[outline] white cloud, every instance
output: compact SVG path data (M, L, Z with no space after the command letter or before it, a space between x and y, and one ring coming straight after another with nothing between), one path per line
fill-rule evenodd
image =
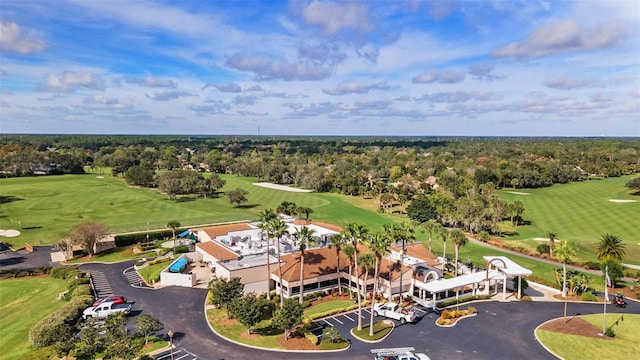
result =
M203 88L203 90L210 87L214 88L221 92L232 93L238 93L242 92L242 88L237 84L228 82L227 83L221 84L207 83Z
M30 34L25 33L21 27L14 22L4 21L0 21L0 51L5 52L12 52L26 55L43 51L46 47L45 42Z
M565 90L569 90L577 88L588 87L593 85L595 81L584 79L574 79L568 78L564 76L558 76L547 79L544 84L544 85L550 88Z
M514 42L504 47L493 50L491 55L498 58L503 57L521 59L530 59L570 52L591 50L615 46L621 43L625 39L627 32L623 24L612 22L593 27L585 31L573 20L568 20L560 23L552 22L532 32L527 38L520 42Z
M347 82L338 84L335 88L331 89L322 89L322 92L329 95L336 95L359 94L367 94L371 90L376 89L387 90L390 88L385 81L369 84L363 84L352 82Z
M434 83L451 84L458 83L463 81L465 77L465 73L457 71L449 70L444 70L440 71L433 69L431 69L413 78L413 83Z
M194 95L190 93L185 91L168 91L164 92L156 93L153 95L144 95L147 97L153 100L158 101L168 101L180 98L183 97L192 96Z
M259 80L280 79L289 81L296 80L306 81L323 79L331 75L332 70L326 67L282 62L276 62L266 57L260 56L247 57L236 54L225 61L225 65L238 70L252 72Z
M148 76L144 78L136 78L126 79L125 82L132 83L142 85L152 88L160 87L161 88L175 88L177 87L176 83L172 80L168 79L161 79L155 78L151 76Z
M96 90L105 90L104 82L101 76L96 74L85 71L72 71L66 70L61 74L46 74L44 88L49 90L63 92L69 92L77 89L78 88L84 88Z
M301 15L304 21L309 25L322 27L323 31L329 34L335 33L341 30L350 28L362 32L368 32L372 30L374 26L370 23L368 8L365 4L361 4L353 2L338 3L332 2L322 2L315 0L310 3L301 9Z
M501 96L498 95L491 92L481 91L469 92L471 91L456 91L452 92L439 92L430 94L426 94L421 97L414 99L418 102L448 103L466 102L474 100L479 101L483 101L500 100Z

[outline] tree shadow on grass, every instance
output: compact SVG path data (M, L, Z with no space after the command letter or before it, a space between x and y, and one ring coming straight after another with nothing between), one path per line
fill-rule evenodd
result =
M271 324L267 325L267 326L259 328L256 328L252 331L255 333L262 336L268 336L279 335L283 333L283 331L277 328Z
M16 196L8 195L0 195L0 204L3 204L21 200L25 200L24 199Z
M244 204L236 207L236 208L241 209L252 209L260 206L260 204Z

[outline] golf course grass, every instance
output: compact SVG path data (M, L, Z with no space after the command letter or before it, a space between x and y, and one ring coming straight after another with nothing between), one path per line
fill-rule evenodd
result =
M1 315L0 328L0 347L1 351L0 358L5 360L22 359L48 359L47 350L43 349L34 350L29 343L28 333L30 328L38 321L64 305L64 301L57 300L58 295L66 289L64 280L55 279L48 276L28 277L13 279L0 280L0 311Z
M562 358L567 360L594 359L631 359L636 358L640 352L640 314L624 314L624 320L620 321L612 327L615 333L615 338L609 338L605 337L599 338L565 334L539 329L536 330L536 335L541 342L550 350ZM603 322L603 314L582 315L581 318L601 329ZM611 326L620 318L622 314L611 313L607 315L607 327Z
M523 217L531 225L515 227L517 233L507 237L505 241L515 241L524 242L532 248L543 242L535 241L536 238L546 238L549 231L557 234L557 239L574 241L578 249L576 258L583 260L594 260L595 249L602 234L607 233L619 236L626 245L626 256L624 262L640 265L640 196L630 194L629 189L624 186L633 176L624 177L601 179L568 184L558 184L550 187L538 189L504 189L500 191L500 196L510 203L518 199L523 203L525 210ZM629 202L614 202L609 200L625 200Z

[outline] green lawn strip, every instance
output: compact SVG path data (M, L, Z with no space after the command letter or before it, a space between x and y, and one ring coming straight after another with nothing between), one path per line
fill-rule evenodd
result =
M167 347L169 345L169 341L159 340L157 341L148 343L147 346L143 347L141 352L146 354L151 352L157 350Z
M352 330L353 335L358 338L369 341L375 341L384 338L387 334L393 330L393 326L382 321L377 321L379 322L374 322L373 327L374 333L373 337L369 336L369 331L370 329L369 324L363 324L362 330L357 330L357 327L354 327Z
M640 314L631 314L609 313L607 316L607 326L610 326L623 315L625 321L620 321L613 328L615 335L614 339L608 338L596 338L565 334L538 329L535 334L545 346L562 358L569 360L574 359L578 360L587 358L592 359L629 359L636 358L640 350ZM603 314L582 315L581 317L598 328L603 326Z
M167 258L166 261L161 262L151 265L145 267L138 270L138 272L148 284L151 284L158 281L160 277L160 273L167 267L169 266L172 260Z
M128 246L130 247L115 248L96 255L91 258L86 257L76 258L69 261L69 263L85 263L96 262L113 263L122 261L126 261L136 259L156 257L156 251L150 251L142 253L133 253L133 246Z
M347 348L349 346L349 342L343 339L339 340L341 341L332 342L328 340L324 340L320 342L319 347L320 350L338 350Z
M354 305L353 301L347 300L331 300L333 301L328 301L312 306L305 310L303 315L303 319L306 319L322 317L323 314L329 315L341 310L350 308Z
M266 348L275 349L283 349L278 343L277 339L282 335L282 332L275 330L271 328L271 319L264 320L255 327L254 332L262 336L247 336L247 332L244 326L235 321L229 321L225 310L219 309L208 309L207 316L211 325L217 333L224 337L234 341L249 345Z
M0 312L2 316L0 323L0 349L2 349L2 359L49 358L47 350L32 348L29 342L29 329L38 321L64 305L64 301L57 300L58 295L66 289L65 281L47 276L41 277L29 277L4 280L0 281Z

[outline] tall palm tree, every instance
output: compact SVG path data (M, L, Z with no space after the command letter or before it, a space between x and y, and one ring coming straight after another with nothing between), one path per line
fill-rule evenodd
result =
M300 257L300 284L299 303L302 304L304 300L304 271L305 251L307 247L315 243L315 230L309 228L305 226L297 229L293 236L295 240L299 243Z
M349 260L349 295L350 299L352 298L351 281L352 276L353 258L355 253L355 249L351 244L344 246L342 250ZM344 234L340 232L340 236L344 236ZM345 240L349 240L346 238L345 236Z
M557 237L557 233L553 232L549 232L548 231L547 236L549 239L549 252L551 257L554 257L555 241Z
M273 219L277 219L277 215L273 209L265 209L259 213L259 222L260 220L259 228L266 233L267 237L267 249L266 253L267 259L267 300L271 301L270 300L270 292L271 288L270 286L271 280L270 259L269 246L271 239L271 230L270 223Z
M182 225L176 220L172 220L167 223L167 227L168 227L172 229L173 239L173 253L175 257L176 238L176 230Z
M614 259L620 261L624 260L625 254L625 245L619 236L612 234L605 233L601 237L598 247L596 249L596 254L598 259L601 260Z
M373 324L375 300L375 296L378 291L379 276L380 264L383 256L390 252L390 246L393 241L393 237L390 237L388 233L382 233L378 232L368 237L367 240L369 248L374 254L375 258L374 287L371 302L371 311L369 336L374 336L373 328ZM389 265L389 287L391 288L392 283L391 274L391 262Z
M371 253L365 253L358 256L359 262L359 264L364 274L364 279L363 279L366 289L366 286L370 272L375 269L375 256ZM373 302L373 297L372 300Z
M567 283L566 268L566 264L571 261L572 256L576 256L576 249L573 243L566 240L562 240L558 245L558 247L555 252L556 258L562 262L563 266L563 282L562 295L565 300L564 313L565 324L566 323L567 303L566 295Z
M398 240L402 242L402 247L400 261L400 297L402 302L403 276L404 270L403 272L404 265L403 261L406 250L406 243L412 244L416 241L415 232L415 228L414 224L410 221L406 221L402 223L394 225L395 231L394 229L395 235L393 239L395 243Z
M432 252L432 238L434 234L438 234L441 230L443 226L439 223L433 220L429 220L421 224L422 226L426 231L428 235L428 248L429 252Z
M439 229L439 234L443 242L443 261L447 262L446 253L446 247L447 241L449 237L449 232L443 225L443 227Z
M351 223L346 225L345 231L354 248L357 254L357 244L365 238L369 231L366 226L355 223ZM357 329L362 331L362 325L361 314L362 310L360 282L358 268L358 260L356 255L354 258L354 262L356 282L358 306L358 325Z
M340 251L342 250L342 246L346 243L347 239L342 233L331 236L329 239L329 246L336 248L336 262L337 260L336 269L336 274L338 277L338 284L339 294L342 295L341 278L340 273L339 275L340 269Z
M276 241L277 256L278 264L278 276L280 280L280 303L281 307L284 303L282 282L281 273L282 275L281 268L280 239L284 236L288 234L288 228L287 224L283 221L277 218L270 220L269 225L270 229Z
M458 229L455 229L451 231L449 235L450 239L454 242L455 250L455 263L454 261L455 269L455 276L459 275L458 274L458 265L459 251L460 247L466 245L467 241L468 241L466 236L463 231L462 231Z

